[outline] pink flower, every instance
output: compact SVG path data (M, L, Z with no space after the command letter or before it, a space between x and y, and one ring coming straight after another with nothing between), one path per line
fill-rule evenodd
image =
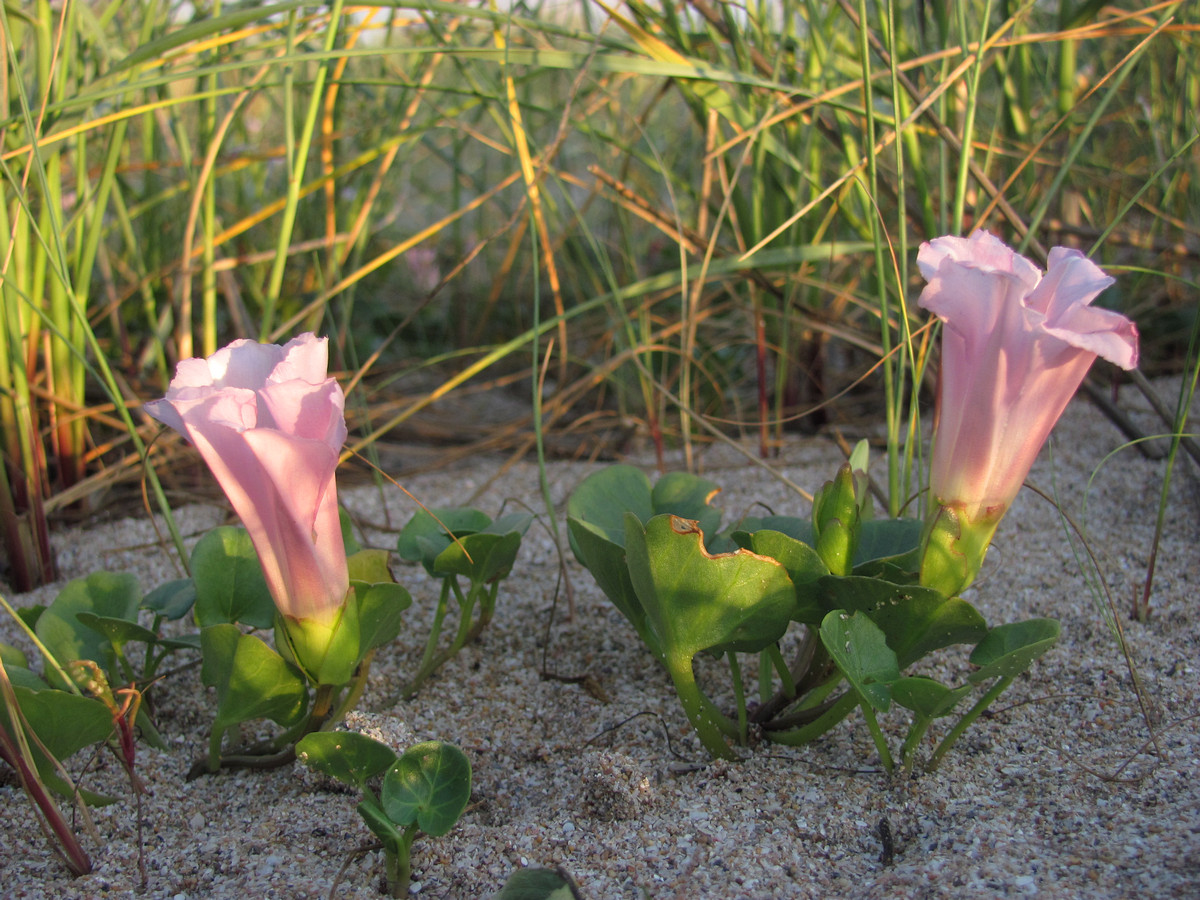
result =
M921 540L920 583L953 597L969 586L980 569L995 530L1021 486L1048 435L1098 354L1128 370L1137 365L1137 332L1133 323L1119 314L1089 305L1113 281L1079 252L1059 247L1051 251L1046 275L987 232L977 232L969 238L943 237L922 245L917 262L928 282L918 302L943 320L941 372L930 481L933 500Z
M1114 281L1078 251L1059 247L1050 251L1046 275L987 232L976 232L969 238L943 237L921 245L917 263L928 282L918 302L943 320L941 372L930 484L936 503L951 507L969 522L997 522L1014 498L1051 430L1097 355L1127 370L1137 366L1137 329L1131 321L1116 312L1090 306L1095 297Z
M276 606L285 617L327 625L339 614L349 589L348 570L339 518L334 474L346 433L343 394L335 379L327 377L328 341L305 333L282 347L238 339L206 359L193 358L180 362L165 398L145 404L147 413L183 434L198 449L248 531L260 559Z
M916 261L928 282L917 303L942 319L942 363L930 487L938 503L956 506L970 521L1001 516L1016 495L1051 430L1097 355L1125 369L1138 366L1138 329L1123 315L1089 305L1113 280L1078 251L1054 247L1046 274L986 232L976 232L969 238L939 238L921 246Z

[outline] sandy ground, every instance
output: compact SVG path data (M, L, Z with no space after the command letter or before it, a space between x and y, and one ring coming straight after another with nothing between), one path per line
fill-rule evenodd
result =
M436 594L423 573L407 567L398 574L416 598L405 633L381 654L355 724L404 744L439 737L464 747L475 770L471 807L450 835L413 846L417 897L486 898L519 866L564 866L588 898L1073 897L1105 898L1200 897L1200 739L1197 728L1200 488L1190 459L1177 465L1148 624L1129 621L1125 610L1145 576L1164 466L1128 449L1100 464L1123 439L1092 407L1076 402L1030 476L1085 529L1115 603L1146 705L1139 703L1123 653L1055 507L1026 489L1003 524L983 575L969 595L992 624L1045 614L1061 619L1064 638L972 728L936 774L888 777L857 714L805 749L758 745L742 763L707 764L661 671L584 571L570 561L578 613L569 622L556 592L556 557L546 529L536 524L500 597L494 624L411 701L388 705L384 700L415 667ZM47 848L17 786L1 786L0 884L5 898L314 898L327 896L345 860L371 838L354 811L356 797L325 787L301 767L183 780L205 743L211 708L193 668L159 685L160 726L172 751L141 750L148 887L138 892L133 802L94 810L98 840L87 839L95 873L72 881ZM84 576L100 567L137 573L145 591L176 574L175 564L143 517L61 534L56 542L65 578ZM703 455L704 473L726 487L718 502L730 520L763 500L780 512L807 513L808 504L723 447ZM383 504L398 528L414 509L399 492L358 488L342 495L373 544L393 546ZM464 504L498 469L485 459L468 468L412 478L406 486L430 506ZM829 442L790 444L775 466L809 490L831 477L840 455ZM536 468L524 464L492 483L475 502L492 515L507 501L541 508ZM378 897L380 859L372 853L349 864L333 895L346 898ZM116 759L102 754L82 781L88 787L128 796ZM589 467L558 462L549 469L551 495L560 508ZM178 518L193 537L226 518L220 508L188 507ZM1121 401L1148 430L1159 430L1140 397L1126 392ZM608 700L542 674L594 677ZM895 751L907 724L901 711L883 717ZM14 599L17 606L52 599L53 587ZM1 622L0 639L25 646L10 622ZM951 652L942 665L963 674L965 654ZM890 832L894 852L886 854L880 823Z

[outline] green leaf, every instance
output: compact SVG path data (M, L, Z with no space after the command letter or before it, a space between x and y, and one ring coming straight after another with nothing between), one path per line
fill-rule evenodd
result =
M0 660L6 668L13 667L28 668L28 660L23 651L11 645L4 643L0 643Z
M746 516L736 525L735 532L755 533L762 530L776 531L783 534L809 546L814 547L815 538L813 526L811 520L793 516L774 515L760 517Z
M432 565L439 553L452 543L451 534L460 538L486 529L491 523L491 517L479 510L467 507L419 510L399 533L397 540L397 551L402 558L410 562L419 562L433 575Z
M31 630L36 630L37 623L42 615L46 611L47 607L41 604L33 604L33 605L17 609L17 615L26 626Z
M57 760L63 761L85 747L104 741L113 733L113 720L111 712L101 701L58 690L34 690L14 683L14 691L21 711L33 732ZM62 794L69 796L65 784L55 777L52 763L31 740L30 745L39 773ZM6 708L0 703L0 724L12 735L12 724Z
M368 780L387 771L397 760L397 754L388 745L357 732L314 732L303 737L296 745L297 758L310 768L362 790Z
M238 526L223 526L212 530L201 539L193 550L190 563L196 590L194 613L196 623L202 627L228 623L240 623L254 628L265 629L274 625L275 609L260 562L246 530Z
M469 799L471 784L471 770L468 758L458 747L445 742L430 741L409 748L385 774L381 791L381 800L384 811L393 822L406 827L415 822L425 834L436 837L446 834L459 819Z
M458 542L452 543L439 553L432 564L432 573L438 576L460 575L477 584L485 584L509 574L517 556L522 538L521 533L496 534L481 532L460 538Z
M1056 619L1038 618L1004 625L991 629L975 648L970 657L970 663L982 667L967 678L971 683L978 683L997 677L1013 678L1025 671L1037 659L1054 646L1060 636L1060 625Z
M583 480L572 493L568 501L568 517L590 526L591 530L617 546L624 547L625 534L624 515L631 512L641 522L648 521L654 514L651 485L648 477L638 468L628 465L615 465L598 470ZM578 549L572 544L572 548L582 563Z
M353 525L347 511L340 506L338 510L340 528L343 540L343 546L348 557L356 554L362 551L362 547L353 535Z
M851 576L840 578L830 576L819 580L818 587L823 593L823 602L834 608L866 613L883 631L902 668L907 667L933 650L954 644L977 642L986 632L986 622L972 606L959 598L947 599L936 590L916 585L897 585L874 578Z
M643 527L631 512L625 516L627 561L631 580L646 615L649 628L656 633L665 655L690 658L702 650L755 652L777 641L785 632L796 604L794 588L783 565L773 559L742 550L730 554L709 555L696 522L671 515L655 516Z
M654 515L669 514L699 522L700 530L708 537L714 537L719 529L723 511L709 506L721 489L713 482L687 472L671 472L661 476L654 485L651 494L652 507Z
M662 658L661 644L647 623L646 614L630 578L623 545L608 540L596 525L574 518L568 518L568 532L577 558L590 572L603 592L634 627L643 641L657 657Z
M828 568L813 547L780 532L769 530L761 530L750 534L735 531L732 537L739 545L757 554L775 559L784 566L792 582L796 597L796 604L792 614L793 620L807 624L819 624L827 611L822 604L816 586L817 580L829 574Z
M201 639L199 633L191 633L187 634L166 638L159 638L158 643L159 646L176 650L180 649L201 650Z
M534 520L534 516L528 513L519 512L509 513L498 517L482 531L492 534L505 534L516 533L523 536L528 530Z
M110 670L114 660L112 646L106 637L83 624L77 616L82 613L136 622L141 593L137 578L132 574L101 571L67 584L37 621L36 634L62 666L74 660L92 660L106 670ZM54 671L47 671L46 676L54 686L64 686Z
M34 691L50 690L50 688L43 679L26 667L15 665L5 661L5 669L10 681L15 687L19 686Z
M356 581L370 584L390 582L395 581L388 566L389 553L382 549L369 549L356 552L347 557L347 562L350 582Z
M358 615L360 635L360 645L359 662L371 650L384 645L396 638L402 629L404 611L411 606L412 598L407 589L393 582L381 582L374 584L354 584L354 600L358 605Z
M190 578L171 580L155 588L145 595L141 603L141 608L152 612L168 620L178 620L194 607L196 595L195 582Z
M896 655L887 644L883 631L863 613L851 614L843 610L834 610L825 617L820 628L820 636L827 651L854 690L873 707L880 711L887 711L891 703L890 685L899 678L899 668Z
M892 685L892 698L900 705L916 713L919 718L926 719L938 718L948 715L965 695L970 692L970 684L951 689L930 678L911 676L901 678Z
M565 872L539 868L526 868L516 870L507 880L501 890L492 896L491 900L579 900L580 895L577 887Z
M639 468L627 465L615 465L600 470L587 477L574 491L568 501L568 516L589 524L610 542L624 547L624 516L631 512L643 525L656 515L670 514L699 522L704 535L716 539L722 513L708 504L720 490L715 483L689 473L676 472L663 475L652 488L649 479Z
M244 634L233 624L220 624L204 628L201 633L202 659L201 678L204 684L216 689L218 706L213 729L223 729L235 724L257 718L267 718L284 727L296 724L307 710L308 693L304 676L257 636Z
M855 574L859 574L856 568L874 561L889 560L900 565L907 571L914 572L919 564L919 543L923 524L919 519L872 519L864 521L860 526L858 547L855 557Z
M101 616L88 612L79 612L76 617L86 627L104 636L112 644L122 648L128 641L139 641L149 644L157 643L157 634L134 621L106 616Z

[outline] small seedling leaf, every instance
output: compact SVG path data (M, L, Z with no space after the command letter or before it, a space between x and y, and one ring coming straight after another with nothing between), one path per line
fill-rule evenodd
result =
M404 827L415 822L425 834L436 837L446 834L459 819L470 797L471 773L469 760L460 748L448 743L432 740L409 748L385 774L381 794L382 807L392 821Z
M368 780L387 771L397 760L397 755L388 745L357 732L335 732L311 732L296 744L297 758L310 768L362 790Z

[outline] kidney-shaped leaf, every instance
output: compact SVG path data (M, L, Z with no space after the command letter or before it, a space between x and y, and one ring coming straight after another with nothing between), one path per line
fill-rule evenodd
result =
M745 550L712 556L704 549L703 536L695 522L671 515L654 516L644 527L629 513L625 521L627 561L632 584L646 613L648 626L657 634L665 655L688 659L702 650L748 652L758 651L780 639L789 624L796 603L794 589L784 566L774 559Z
M986 632L986 624L978 612L968 603L958 598L947 599L936 590L916 585L897 585L874 578L857 576L837 577L829 576L819 581L826 605L852 612L864 612L883 630L888 644L896 654L901 668L905 668L932 651L954 644L977 642Z
M58 661L63 665L75 660L92 660L108 670L113 662L113 651L108 636L83 624L78 617L80 613L135 623L141 594L136 576L131 574L100 571L86 577L69 582L37 620L36 634ZM52 670L47 670L46 677L57 686L64 687Z
M573 518L568 518L568 528L572 545L579 560L591 573L601 590L634 627L642 639L655 655L661 658L661 646L657 636L648 626L645 613L629 575L623 544L614 543L606 538L596 525Z
M903 560L910 566L915 567L919 560L915 553L919 543L923 522L917 519L873 519L864 521L860 527L858 544L854 561L856 567L870 561L885 559Z
M1060 625L1056 619L1038 618L1020 622L1007 624L991 629L975 648L970 657L970 663L982 667L967 678L973 683L977 683L998 677L1015 677L1023 672L1056 643L1060 634Z
M436 557L431 566L432 574L443 577L450 575L460 575L477 584L484 584L509 575L523 539L521 533L514 531L504 534L497 534L482 532L463 537L445 547Z
M368 780L387 771L397 761L397 754L388 745L357 732L312 732L296 743L296 755L301 762L315 770L361 790Z
M792 614L793 620L806 624L819 625L827 611L820 601L820 596L815 584L820 578L829 574L828 568L812 546L787 535L773 530L761 530L750 534L735 531L732 536L739 545L759 555L770 557L780 562L788 572L796 593L796 606Z
M432 565L439 553L452 543L451 534L461 538L486 529L492 520L487 514L477 509L466 507L455 507L418 511L401 530L397 539L397 550L402 559L412 562L419 562L433 575Z
M430 741L410 747L385 774L381 792L381 800L384 811L393 822L405 826L415 823L426 834L436 837L446 834L459 819L469 799L471 783L471 770L469 760L461 749L449 743Z
M214 529L201 538L192 552L191 567L196 593L194 617L200 627L229 623L241 623L254 628L270 628L274 623L275 609L260 562L246 530L238 526L224 526Z
M839 669L857 693L876 709L886 712L891 702L891 684L899 678L899 668L895 654L887 644L883 631L863 613L851 614L843 610L834 610L825 617L819 630L822 642Z
M267 718L285 727L297 723L306 710L308 695L304 676L257 636L244 634L233 624L221 624L204 628L201 633L202 657L201 679L205 685L216 688L217 710L214 722L214 731L251 719Z
M181 619L194 605L196 593L193 578L183 578L167 582L153 589L142 598L141 607L169 620Z
M709 538L715 536L719 528L722 516L722 511L709 505L721 489L713 482L687 472L671 472L661 476L654 485L651 494L652 507L654 515L669 514L697 521L702 532Z
M624 547L625 533L624 518L627 512L635 515L639 522L645 522L654 515L651 484L648 477L638 468L628 465L614 465L596 471L583 480L570 495L568 502L568 517L589 525L591 530L617 546ZM582 563L586 564L572 538L572 548Z
M14 692L26 721L38 738L59 761L65 760L80 749L107 739L114 732L113 715L101 701L58 690L31 690L25 687L14 686ZM30 744L40 771L51 772L54 768L35 744ZM11 724L6 710L0 709L0 722L11 734Z
M920 719L932 719L948 715L965 695L971 690L970 685L964 685L954 689L949 688L930 678L917 676L899 678L892 686L892 698L900 705L914 712Z

